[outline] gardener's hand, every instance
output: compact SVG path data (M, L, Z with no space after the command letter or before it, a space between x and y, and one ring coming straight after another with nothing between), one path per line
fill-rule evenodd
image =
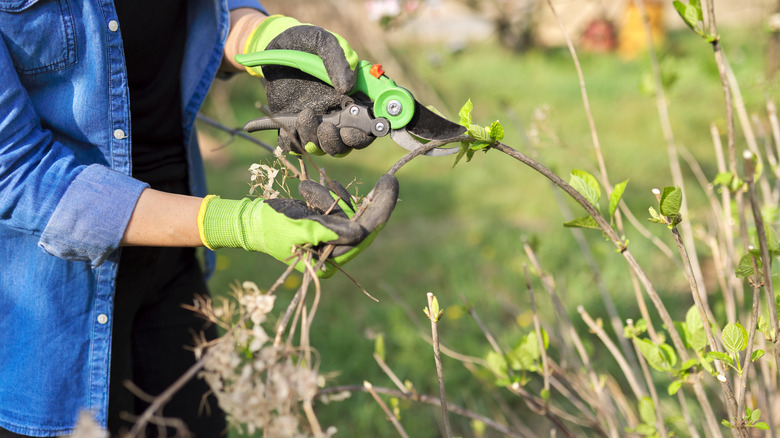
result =
M349 220L356 213L346 189L335 181L333 190L329 190L323 186L310 180L302 181L297 189L306 202L293 199L280 198L267 200L261 199L225 200L212 196L204 199L198 217L199 232L204 245L212 249L233 247L268 253L277 259L290 264L298 260L296 253L306 246L318 255L327 244L335 245L331 260L340 265L347 262L356 256L371 243L389 218L398 198L398 183L395 177L387 174L381 177L374 189L371 203L357 221ZM319 277L328 277L335 272L335 268L326 262L323 271L317 272ZM295 268L303 272L305 265L300 261Z
M345 105L352 103L352 99L345 95L354 87L356 78L355 69L359 60L358 56L343 38L315 25L303 24L292 18L278 15L266 18L248 38L243 53L251 53L264 50L281 49L295 50L315 54L322 59L333 87L294 68L281 66L270 66L247 68L250 73L264 76L267 81L265 89L269 108L273 114L298 114L298 120L294 129L289 130L281 129L279 136L279 145L284 151L301 153L303 146L308 152L322 155L324 151L333 156L344 156L352 150L366 148L376 137L353 128L339 128L328 122L320 123L315 116L343 109Z

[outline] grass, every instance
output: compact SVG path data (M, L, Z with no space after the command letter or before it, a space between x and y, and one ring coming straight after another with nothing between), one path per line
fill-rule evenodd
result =
M332 373L329 385L358 384L367 379L377 386L393 386L372 360L373 338L382 332L387 346L387 362L402 379L409 379L421 393L434 394L438 391L431 348L421 336L429 330L422 312L428 291L435 293L446 312L439 328L443 344L463 353L483 358L490 348L460 302L464 295L503 345L513 346L532 326L522 266L529 262L522 250L523 242L532 242L545 269L554 274L571 316L580 304L595 316L604 316L601 300L570 231L563 228L562 204L581 216L581 211L542 177L495 151L453 168L453 158L420 158L397 174L401 185L400 201L389 223L372 247L346 267L380 302L370 300L344 276L338 275L324 283L324 296L312 333L323 373ZM552 50L513 54L489 41L452 53L444 47L397 48L417 76L449 105L445 112L455 121L458 108L469 98L474 102L474 120L486 124L500 118L508 135L503 142L533 156L565 178L575 168L595 172L595 160L576 73L567 51ZM666 151L653 98L641 90L642 77L650 71L646 60L625 61L611 55L580 54L596 123L613 184L630 178L624 199L642 221L648 206L656 204L649 190L671 184ZM711 51L690 33L671 34L664 53L664 67L677 78L668 91L677 142L697 157L711 179L715 176L709 124L723 125L722 95ZM269 159L269 153L238 139L219 150L207 166L211 191L229 199L246 196L249 164ZM387 139L380 139L367 150L355 152L345 159L318 158L329 175L345 183L355 180L362 195L405 151ZM333 425L348 436L396 436L369 394L354 394L345 402L316 406L322 425ZM215 295L226 292L231 282L249 280L268 287L285 268L267 255L220 249L210 286ZM762 108L763 90L759 75L763 50L746 30L722 30L725 52L730 55L749 108ZM228 124L238 124L257 116L253 102L262 99L262 89L253 78L236 78L215 88L203 112ZM484 384L455 360L443 358L450 401L488 415L497 414L495 401L484 398ZM622 263L611 263L615 251L595 232L587 234L608 285L621 285L610 289L623 318L638 317L626 272ZM632 249L666 297L685 296L687 284L681 274L663 275L673 265L633 231L629 231ZM438 436L437 409L403 402L401 423L415 436ZM229 142L225 135L205 128L203 132L216 141L205 146L208 150ZM700 189L688 190L694 214L704 206ZM297 284L290 283L280 295L277 307L282 310ZM453 417L456 434L469 436L467 421ZM537 298L542 315L552 315L550 302ZM681 299L681 315L672 315L679 320L690 303ZM543 124L534 116L548 107ZM259 137L274 145L271 134ZM512 409L525 409L514 401ZM232 109L219 105L230 101Z

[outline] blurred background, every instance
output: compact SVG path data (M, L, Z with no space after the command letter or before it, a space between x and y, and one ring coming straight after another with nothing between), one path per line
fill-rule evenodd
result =
M483 358L491 349L463 304L466 299L501 343L511 347L533 327L523 267L530 263L523 244L532 246L544 270L553 276L570 314L581 304L594 316L604 316L604 302L594 283L594 274L582 255L573 232L561 224L583 212L543 177L497 151L488 151L454 167L454 157L418 158L399 171L400 200L390 222L370 248L345 267L379 302L369 299L341 273L327 281L310 342L318 349L321 372L329 377L328 386L359 384L368 379L376 386L393 386L372 358L376 336L383 335L388 364L402 380L409 380L420 393L437 394L438 389L431 347L425 339L431 328L422 311L429 291L436 295L445 311L440 327L441 343L461 353ZM574 168L597 174L597 163L575 69L562 32L546 0L264 0L266 9L325 27L346 37L362 58L383 65L388 76L452 120L468 98L474 103L474 122L486 125L499 119L506 132L504 143L538 160L566 180ZM553 1L580 58L594 118L612 184L630 179L623 199L642 221L655 201L650 189L672 185L666 148L657 111L644 31L633 1ZM678 147L697 161L710 182L717 175L709 124L725 129L723 95L711 47L687 28L669 1L646 0ZM777 97L775 74L778 58L778 0L714 1L721 42L741 86L747 109L761 112L767 95ZM248 195L250 164L274 161L266 150L201 123L200 134L212 193L238 198ZM515 414L531 428L538 421L517 398L485 390L486 382L455 360L443 358L450 401L503 422ZM318 157L316 161L326 172L362 196L406 152L387 138L344 158ZM215 83L202 113L233 129L262 114L256 108L265 101L259 80L242 75ZM341 436L397 436L369 394L355 393L345 401L315 407L323 426L337 426ZM214 294L226 294L232 282L249 280L268 288L286 266L263 255L223 249L217 253L217 270L209 283ZM634 253L669 303L680 302L678 320L691 303L686 281L677 265L630 227L626 230ZM626 265L597 231L584 233L601 268L603 279L623 318L639 318ZM430 406L401 402L401 421L413 437L439 437L439 410ZM691 222L706 222L706 198L685 164ZM466 420L453 416L456 436L483 436ZM279 294L278 307L282 310L298 285L297 276ZM540 314L554 318L549 299L537 298ZM670 246L674 244L663 226L650 228ZM274 133L252 135L275 147ZM532 283L539 291L538 275L532 275Z

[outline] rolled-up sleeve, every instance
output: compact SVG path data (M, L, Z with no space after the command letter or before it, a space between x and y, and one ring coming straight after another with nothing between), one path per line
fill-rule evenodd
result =
M56 140L50 131L44 129L28 95L15 70L5 43L0 38L0 137L0 225L41 236L39 244L47 253L69 260L88 261L95 267L103 262L118 246L141 191L148 186L128 176L110 169L107 165L81 162L70 147Z
M117 249L141 193L148 185L102 165L95 164L87 167L69 185L57 206L40 239L39 244L47 253L68 260L88 261L94 266L101 264L109 254Z

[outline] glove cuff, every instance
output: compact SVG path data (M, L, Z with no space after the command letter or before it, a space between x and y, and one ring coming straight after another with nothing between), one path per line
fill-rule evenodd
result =
M202 202L198 217L198 226L201 239L204 245L212 250L223 248L243 248L247 249L245 232L241 218L244 211L252 201L246 198L242 200L225 200L212 195L205 198Z
M276 14L268 17L261 22L250 34L247 39L243 49L243 54L253 53L265 50L269 43L275 38L283 32L293 27L301 25L311 25L307 23L302 23L291 17ZM335 33L328 31L335 36L344 53L346 59L352 70L355 70L360 60L359 56L343 37ZM246 70L253 76L264 77L261 68L259 67L246 67Z
M281 33L290 28L301 25L299 21L293 18L282 15L273 15L268 17L251 32L247 39L242 53L246 54L263 51L273 39ZM260 67L246 67L246 69L252 76L264 77Z

